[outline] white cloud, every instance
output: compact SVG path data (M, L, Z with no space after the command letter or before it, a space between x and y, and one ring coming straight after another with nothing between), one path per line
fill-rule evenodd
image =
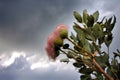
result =
M21 56L26 57L26 54L23 52L21 52L13 51L12 54L10 52L11 56L6 55L8 54L3 54L0 56L1 60L1 66L3 67L7 67L14 63L15 59L20 57Z
M31 65L29 66L31 70L38 69L42 69L40 68L44 69L51 68L49 67L55 68L55 71L64 70L68 69L72 70L75 68L71 67L68 67L73 65L71 64L62 63L58 60L54 61L51 61L47 58L42 58L36 54L30 55L32 56L27 56L25 52L21 52L13 51L12 53L11 51L11 56L6 56L8 55L3 54L0 56L1 62L1 66L4 67L8 67L12 65L13 64L14 64L15 59L20 58L22 56L24 59L25 57L25 60ZM37 59L39 60L36 60Z
M37 62L32 64L31 67L32 70L37 69L48 69L52 67L52 69L53 67L55 71L65 70L69 70L67 69L71 70L75 70L75 68L71 65L73 64L62 63L58 60L54 61L55 62L51 61L49 62L45 60L42 60L41 58L41 60ZM73 67L70 67L71 66Z
M4 67L0 69L0 78L4 80L13 80L14 77L14 80L68 80L72 79L72 80L74 79L75 80L79 79L79 75L78 73L72 65L71 63L62 63L58 60L54 61L49 61L49 59L43 58L38 59L38 61L36 61L36 58L39 56L35 55L37 54L29 56L25 55L27 53L23 52L14 52L16 51L12 52L11 56L10 57L3 61L2 62L2 67ZM4 55L0 56L1 59L2 57L2 59L8 55ZM6 76L6 77L2 77L5 76ZM67 76L64 76L65 75ZM8 76L8 79L7 77Z

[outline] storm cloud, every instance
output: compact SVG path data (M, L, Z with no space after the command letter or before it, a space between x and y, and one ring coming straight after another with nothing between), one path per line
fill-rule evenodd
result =
M0 0L0 45L1 43L0 48L1 53L5 51L15 51L13 50L21 51L25 51L29 53L32 52L42 52L44 49L45 42L47 37L47 35L51 33L54 27L62 23L69 25L70 23L72 24L74 19L72 19L73 17L72 15L73 11L78 9L77 7L79 6L79 10L85 7L89 7L88 4L93 5L94 2L90 1L82 1L77 0L73 1L65 0L51 0L53 1L45 0L10 0L12 1L6 0ZM71 24L70 28L72 26Z
M47 60L49 61L45 53L44 49L47 37L53 30L56 26L63 23L67 25L68 25L71 29L74 21L75 23L75 20L73 16L73 11L77 11L81 13L85 9L89 10L87 11L91 13L92 13L97 10L100 12L100 18L104 17L105 16L109 17L114 15L117 17L117 21L115 27L113 31L113 41L110 47L110 52L112 52L116 50L116 49L120 49L120 32L119 34L120 29L119 24L120 26L120 9L119 0L109 1L111 0L58 0L0 0L0 79L5 80L60 80L77 80L79 79L79 75L73 67L71 68L72 64L65 64L58 62L52 62L52 66L49 62L42 63ZM44 65L41 67L39 66ZM42 61L40 60L43 59Z
M78 1L59 0L61 1L55 0L50 1L48 0L10 0L12 1L6 0L0 0L0 42L1 46L0 47L1 51L14 50L20 50L18 49L25 51L32 50L30 51L34 50L34 51L39 49L40 51L41 46L44 46L43 43L45 40L47 32L49 32L49 30L51 30L60 18L61 17L65 16L74 8L75 4L77 4ZM67 18L66 16L66 19L64 18L63 22L68 19Z

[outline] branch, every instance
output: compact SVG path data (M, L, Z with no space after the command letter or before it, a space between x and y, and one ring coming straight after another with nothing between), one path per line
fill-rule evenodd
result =
M104 74L104 76L110 80L114 80L111 76L106 73L96 61L94 58L92 60L95 65L98 69L98 70Z

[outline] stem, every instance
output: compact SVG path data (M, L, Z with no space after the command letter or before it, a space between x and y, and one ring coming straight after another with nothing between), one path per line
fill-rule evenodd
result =
M68 54L64 51L60 49L60 51L67 55Z
M73 44L80 49L85 52L91 57L93 57L93 55L89 52L85 50L83 50L85 49L81 47L76 43L69 38L67 36L66 40L67 39ZM82 55L83 55L83 54L82 53Z
M59 50L62 52L67 56L69 54L67 53L61 49ZM71 58L76 59L76 57L74 56Z
M96 61L94 58L92 60L95 65L99 70L101 72L105 75L104 76L110 80L114 80L111 76L106 73Z
M72 45L73 44L77 47L81 49L82 49L80 46L69 38L67 36L67 38L71 43L72 41Z
M77 51L70 48L67 49L69 50L76 53L77 54L79 53Z
M82 54L84 56L88 56L88 55L77 51L70 48L67 49L70 50L77 54Z

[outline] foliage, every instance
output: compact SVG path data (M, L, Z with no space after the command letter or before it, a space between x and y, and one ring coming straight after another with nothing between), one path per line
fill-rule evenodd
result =
M113 39L113 36L112 31L115 25L116 21L116 17L114 16L111 17L107 19L105 16L100 22L99 19L99 12L97 11L92 14L88 14L87 10L83 10L83 13L81 14L77 13L79 12L74 11L73 14L76 20L76 22L74 22L73 28L76 33L76 34L71 33L71 35L65 38L73 44L73 46L70 46L72 45L65 42L64 43L63 45L59 47L59 52L64 54L68 57L60 61L63 62L70 62L70 59L73 59L74 61L73 66L77 68L78 72L82 74L81 77L80 75L81 80L120 80L120 75L119 77L120 69L120 64L118 61L120 58L120 50L119 52L118 48L116 52L113 52L114 57L111 59L110 60L110 55L109 48L111 43ZM101 48L104 43L108 49L108 51L105 51L101 50Z

